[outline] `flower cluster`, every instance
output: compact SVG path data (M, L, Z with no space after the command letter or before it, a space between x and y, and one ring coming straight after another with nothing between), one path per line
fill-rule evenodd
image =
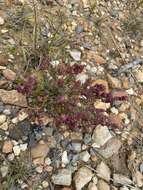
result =
M21 93L31 97L33 101L33 105L37 104L41 110L45 110L49 116L53 118L53 122L57 127L65 125L72 129L78 128L82 128L87 129L90 127L94 128L99 124L106 125L110 125L110 122L108 116L105 112L105 110L99 109L95 109L94 104L98 98L104 102L108 102L112 103L118 100L127 100L127 97L125 93L107 93L104 85L98 83L93 85L93 81L89 79L83 84L79 81L76 80L76 75L80 74L84 70L84 65L74 64L75 65L70 65L63 63L59 64L58 66L54 67L48 63L45 70L42 69L41 71L49 74L48 76L44 74L39 76L34 75L31 76L25 81L20 85L18 85L17 90ZM43 64L46 65L46 63Z
M37 83L35 76L31 76L22 84L17 86L17 91L20 93L28 95L32 93L34 88L35 88L35 87Z

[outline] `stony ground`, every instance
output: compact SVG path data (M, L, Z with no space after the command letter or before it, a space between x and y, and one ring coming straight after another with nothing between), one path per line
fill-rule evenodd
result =
M143 79L143 7L141 0L113 0L109 1L83 0L32 0L0 0L0 189L5 190L78 190L143 190L143 91L142 87ZM89 126L84 130L81 128L69 129L67 126L55 127L52 122L52 118L47 114L47 109L40 117L39 123L39 115L31 119L29 111L33 112L38 109L36 104L31 104L33 98L21 93L17 89L17 85L23 76L23 78L32 70L40 71L43 55L48 57L49 63L55 67L62 61L71 64L75 64L84 65L84 71L76 77L83 83L91 77L94 83L104 85L107 93L111 92L115 99L114 103L106 103L99 99L94 102L94 107L103 111L105 115L110 117L111 126L104 125L99 123L94 129ZM33 84L30 80L29 83Z

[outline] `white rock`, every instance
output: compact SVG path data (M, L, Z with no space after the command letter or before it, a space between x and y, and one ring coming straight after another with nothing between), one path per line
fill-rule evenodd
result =
M40 174L43 172L43 167L42 166L38 166L37 168L36 166L36 172Z
M93 183L96 184L97 184L98 180L97 176L94 176L92 179Z
M4 24L4 20L1 16L0 18L0 25L3 25Z
M97 109L101 109L106 110L110 107L110 103L100 102L102 101L97 101L94 103L94 107Z
M0 169L2 177L5 177L8 173L8 168L9 170L8 166L5 166L5 165L0 168Z
M131 88L125 91L130 95L135 95L135 93L133 89L134 88Z
M79 156L82 161L87 162L89 161L90 155L88 152L89 151L84 151L80 153Z
M121 190L129 190L129 188L125 186L124 186L119 189Z
M51 160L48 156L45 160L45 164L47 165L50 165L51 164Z
M42 183L43 188L47 188L49 185L48 181L45 181L45 179Z
M8 123L7 122L3 123L1 126L0 124L0 129L2 129L6 131L7 131L9 127L8 128Z
M57 185L70 186L71 184L72 178L72 174L70 170L68 169L60 169L62 170L58 170L58 173L53 175L52 174L52 179L53 183Z
M143 47L143 40L140 41L140 46Z
M20 153L20 147L21 146L17 145L13 147L13 151L16 156L18 156Z
M64 151L62 155L62 163L65 164L65 165L69 163L67 152L68 151Z
M143 81L143 69L141 70L137 70L135 74L136 78L137 78L138 82L142 83Z
M13 161L15 157L16 156L12 153L8 155L8 159L9 161Z
M102 162L97 166L96 170L97 172L97 176L107 181L110 181L110 177L111 173L110 168L103 162Z
M108 126L104 126L98 125L94 130L92 137L92 138L94 145L93 143L93 147L100 147L104 145L108 140L112 138L112 136L110 132L107 127Z
M81 57L81 52L77 50L73 50L69 52L71 53L70 54L72 58L76 61L80 61Z
M96 185L92 182L90 182L88 186L87 190L98 190Z
M113 180L114 184L127 185L129 185L133 183L132 180L131 180L127 177L121 174L113 174Z
M80 84L84 84L88 78L88 75L83 73L81 73L76 76L76 81L80 81L82 83Z
M113 107L109 110L111 110L111 112L117 115L119 112L117 108Z
M6 120L6 115L2 114L0 116L0 124L3 124Z
M92 171L88 168L87 167L83 167L79 169L76 173L74 177L74 179L76 190L81 190L86 184L90 182L93 176L93 175Z
M20 144L20 150L23 151L27 150L27 148L28 144L26 143L24 144Z

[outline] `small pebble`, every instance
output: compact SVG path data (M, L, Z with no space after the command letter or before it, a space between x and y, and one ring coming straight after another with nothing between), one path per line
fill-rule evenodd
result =
M1 16L0 18L0 25L3 25L4 24L4 20Z
M21 146L17 145L13 147L13 151L16 156L18 156L20 153L20 147Z
M43 188L47 188L49 185L49 183L47 181L43 181L42 184Z
M6 115L2 114L0 116L0 124L3 124L6 120Z

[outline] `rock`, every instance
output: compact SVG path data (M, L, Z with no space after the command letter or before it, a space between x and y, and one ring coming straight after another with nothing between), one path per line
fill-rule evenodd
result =
M14 81L16 78L16 73L9 69L5 69L4 71L3 69L3 74L6 79L12 81Z
M110 186L104 181L103 180L99 180L97 185L98 189L99 190L110 190Z
M112 97L114 100L118 100L121 99L122 101L122 98L126 97L127 98L128 97L128 93L127 92L122 90L117 90L119 91L114 91L111 93Z
M9 127L7 122L3 123L1 126L0 124L0 129L5 130L3 131L7 131Z
M3 178L7 176L8 172L8 168L9 170L8 166L5 165L0 168L1 174Z
M45 164L49 166L51 164L51 160L48 156L45 160Z
M142 162L139 167L140 169L140 171L143 175L143 162Z
M138 171L136 171L133 176L133 179L135 183L136 183L138 187L143 187L143 177L142 173L141 173Z
M76 61L80 61L81 59L81 52L77 50L73 50L69 52L71 53L70 54L72 58Z
M98 180L97 176L94 176L92 179L93 183L96 184L97 184Z
M20 150L21 152L20 147L21 146L17 145L13 147L13 151L15 155L15 156L19 156L20 154Z
M72 142L72 150L75 152L81 152L81 143L76 142Z
M81 132L71 132L70 135L71 140L80 140L78 141L82 140L83 137Z
M6 115L2 114L0 116L0 124L3 124L6 120Z
M74 177L74 179L76 190L81 190L86 184L90 182L93 176L93 174L91 170L89 168L85 167L81 167L76 173Z
M59 169L57 174L53 174L52 177L52 182L56 185L70 186L71 184L72 178L72 174L70 170L71 169Z
M88 75L84 73L79 73L81 74L76 75L76 81L80 81L81 83L82 84L83 84L87 81L88 77Z
M85 144L90 144L92 140L92 138L91 134L87 134L87 132L84 136L84 140L83 138Z
M121 187L120 186L120 190L129 190L129 188L125 186Z
M23 107L27 107L27 103L26 96L25 96L20 93L19 93L15 90L8 91L6 90L0 89L0 95L2 102L6 104L10 104L19 106Z
M80 160L85 161L83 162L88 162L90 157L90 153L89 155L88 151L84 151L80 153L79 156Z
M138 81L138 82L142 83L143 81L143 67L141 70L137 70L135 73L135 76Z
M111 173L110 168L103 162L102 162L97 166L96 170L97 172L97 176L107 181L110 181L110 177Z
M22 151L26 151L28 146L28 144L26 143L24 144L20 144L20 150Z
M114 154L118 153L119 149L120 149L122 144L121 141L115 138L112 139L110 139L102 148L95 150L105 158L109 158Z
M109 84L110 84L112 88L116 88L120 89L122 86L121 81L114 77L113 77L109 74L107 74L107 78L109 82Z
M64 151L62 155L62 163L66 165L66 164L70 163L69 162L67 154L67 151Z
M94 107L97 109L101 109L106 110L109 108L110 108L110 103L100 102L102 101L97 101L94 103Z
M118 115L112 114L110 114L109 118L110 124L111 126L116 128L121 129L123 128L123 124L122 119L118 113Z
M106 60L104 58L97 54L93 51L87 51L86 55L87 59L92 60L93 60L98 64L106 64Z
M40 143L42 144L38 143L36 146L31 149L31 153L32 159L42 158L43 162L44 160L44 159L47 155L47 154L49 151L49 147L47 143L42 143L44 144Z
M67 187L65 187L60 190L72 190L74 189Z
M2 152L8 154L6 153L11 153L13 149L13 144L10 140L6 140L4 143L2 150Z
M87 190L98 190L96 185L92 182L90 183L89 184Z
M39 175L40 174L43 172L43 166L39 165L41 166L36 167L36 171Z
M118 188L112 185L111 186L111 190L118 190Z
M113 107L109 110L114 114L117 115L119 112L117 108Z
M43 188L47 188L49 185L48 181L45 181L45 179L42 183Z
M115 185L129 185L133 183L132 180L131 180L127 177L121 174L113 174L113 181Z
M3 25L5 21L4 20L1 16L0 18L0 25Z
M108 126L103 126L99 125L94 129L93 133L92 138L94 144L92 145L95 147L100 147L104 145L108 140L112 138L112 136L107 127Z
M31 130L30 127L31 129L31 125L29 121L27 120L23 120L25 121L22 121L17 124L17 128L19 128L23 136L28 136L30 134Z

